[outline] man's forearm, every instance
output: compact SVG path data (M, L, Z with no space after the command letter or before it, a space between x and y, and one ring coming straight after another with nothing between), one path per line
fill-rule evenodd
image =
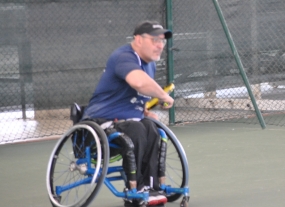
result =
M127 75L126 80L130 85L133 88L140 93L144 95L157 98L161 100L163 100L167 99L168 94L151 78L143 71L139 70L136 70L131 72Z

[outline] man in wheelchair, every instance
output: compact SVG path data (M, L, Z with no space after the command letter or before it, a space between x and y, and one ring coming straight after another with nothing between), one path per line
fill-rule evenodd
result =
M128 181L126 189L133 192L140 192L149 191L149 198L148 205L163 206L168 201L162 190L165 183L165 169L160 169L159 161L160 145L160 137L156 125L149 119L145 119L146 116L158 119L157 115L146 109L145 105L147 101L154 97L159 99L160 103L164 103L162 109L170 109L173 105L174 101L154 80L156 68L155 61L159 60L167 39L172 38L172 32L163 28L158 22L152 21L143 21L137 25L134 31L133 41L116 49L110 56L108 60L103 74L93 94L87 107L85 108L82 120L100 118L115 121L115 130L122 132L126 135L125 142L129 139L133 142L127 145L128 150L123 150L123 167L126 173ZM140 200L125 200L125 206L135 206L139 205ZM130 165L127 160L136 160Z

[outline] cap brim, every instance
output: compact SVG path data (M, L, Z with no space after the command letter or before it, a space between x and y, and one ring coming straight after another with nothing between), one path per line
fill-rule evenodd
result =
M158 29L154 31L153 31L150 33L149 34L153 36L156 36L164 34L165 35L165 39L168 39L172 37L172 32L169 30L162 29Z

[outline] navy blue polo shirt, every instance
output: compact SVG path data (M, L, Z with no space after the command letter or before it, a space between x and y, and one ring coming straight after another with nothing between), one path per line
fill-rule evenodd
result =
M129 86L125 79L128 73L133 70L140 69L144 71L152 78L154 78L156 69L155 62L146 63L138 56L132 48L130 44L127 44L115 50L108 59L106 67L103 74L100 79L98 84L87 107L84 112L83 119L90 118L104 118L109 120L120 119L138 118L141 119L144 117L143 113L145 104L151 97L144 96Z

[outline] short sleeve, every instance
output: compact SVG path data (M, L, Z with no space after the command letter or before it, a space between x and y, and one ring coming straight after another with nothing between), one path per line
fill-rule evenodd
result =
M115 74L119 77L123 79L127 76L127 74L133 70L137 69L141 69L141 67L139 64L139 60L137 56L132 52L125 52L121 54L116 61L115 72Z

